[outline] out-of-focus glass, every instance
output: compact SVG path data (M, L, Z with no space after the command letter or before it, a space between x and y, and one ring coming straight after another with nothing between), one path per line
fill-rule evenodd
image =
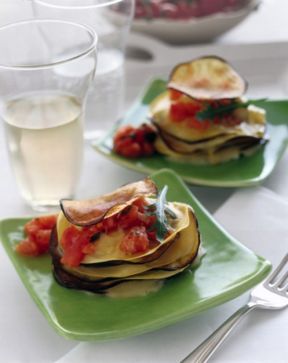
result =
M98 60L95 80L91 88L88 96L87 111L87 116L85 128L85 137L92 138L99 136L99 131L109 129L121 116L123 109L125 93L124 54L127 37L134 13L134 0L33 0L34 13L37 18L46 18L61 19L89 25L94 29L97 34L99 39L98 54Z
M96 48L97 38L93 30L82 25L59 21L31 20L0 27L0 114L5 126L9 158L22 196L34 209L44 210L59 204L59 199L73 197L80 175L83 155L83 123L86 97L89 86L95 74L96 60Z

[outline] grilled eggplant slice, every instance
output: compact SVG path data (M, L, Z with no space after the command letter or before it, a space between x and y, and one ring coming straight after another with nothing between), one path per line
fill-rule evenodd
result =
M198 130L187 126L185 122L175 123L171 118L169 112L171 101L168 92L164 92L154 100L150 107L151 115L151 119L158 131L158 136L155 142L155 147L159 153L163 154L180 161L189 161L195 164L215 164L238 158L241 155L246 155L248 150L255 150L265 144L268 140L266 133L266 122L264 110L250 104L244 114L247 117L239 124L227 127L220 124L213 124L206 130Z
M108 255L106 259L107 263L106 266L98 266L98 263L83 263L78 267L71 268L64 265L64 269L72 274L93 279L110 278L121 278L138 274L146 271L164 266L168 269L170 264L174 263L184 256L197 254L199 239L198 229L196 224L194 215L192 209L181 203L177 203L179 207L184 209L183 217L179 220L179 224L176 229L169 237L172 242L164 253L158 258L149 262L145 262L145 254L142 263L132 264L130 258L123 259L121 264L114 265L110 266L108 262L110 258ZM187 242L187 229L188 229L191 237ZM182 238L184 232L185 238ZM111 260L113 261L113 256Z
M247 82L222 58L214 56L206 56L194 60L190 62L177 65L173 70L170 76L168 87L181 92L193 98L201 100L226 99L230 99L240 97L245 93L247 86Z
M172 233L160 244L158 244L154 247L143 253L139 253L131 256L122 251L119 246L124 234L124 230L117 230L109 234L109 236L102 234L97 240L97 248L93 254L88 255L82 260L82 265L90 266L107 267L113 265L117 265L122 264L125 260L125 263L141 264L158 259L169 247L174 241L177 238L178 232L187 226L189 222L185 208L180 203L168 203L170 210L177 216L176 220L170 219L170 225L173 229ZM61 239L64 229L68 228L71 224L65 217L63 213L60 213L58 217L57 224L58 238ZM61 244L58 244L58 250L61 255L62 253ZM110 216L111 216L110 211L104 218L104 220ZM123 211L120 205L119 210Z
M95 224L99 222L107 215L107 217L118 213L128 205L131 205L137 198L147 196L154 195L158 192L155 184L151 179L147 178L144 180L129 184L122 187L111 193L93 199L77 201L65 199L61 200L60 205L63 213L68 221L75 225L82 226L87 226Z
M266 139L260 140L256 143L245 147L245 148L234 146L229 147L212 151L206 150L197 150L190 154L185 154L177 152L172 149L160 138L157 138L155 146L160 153L167 156L173 160L176 160L180 162L190 162L195 165L205 165L209 164L213 165L222 163L228 161L237 159L241 156L247 156L251 155L255 152L260 148L263 147L268 140Z
M168 92L164 92L153 100L150 106L150 118L155 126L170 135L190 143L194 143L212 140L216 137L228 135L238 135L245 134L245 136L250 136L263 137L265 132L266 124L265 111L258 107L251 105L247 108L247 112L246 117L241 124L229 127L226 127L222 125L211 123L210 127L206 130L199 130L187 126L185 122L174 122L169 113L171 102Z
M149 258L144 254L135 261L131 261L131 257L123 256L122 260L117 260L119 264L115 264L115 259L120 257L116 254L107 255L105 259L107 265L103 266L104 259L95 258L88 261L83 261L79 267L68 267L62 264L61 259L61 249L59 246L58 233L62 233L63 226L63 222L58 223L51 236L50 251L52 256L54 276L57 281L62 285L71 288L81 289L101 293L106 293L113 287L131 281L155 281L168 278L177 274L189 267L197 255L200 244L200 238L197 221L194 213L191 207L181 203L169 203L169 207L179 211L177 220L173 227L174 231L169 236L160 246L153 251L149 251ZM62 221L65 219L62 215ZM164 250L161 249L165 246Z

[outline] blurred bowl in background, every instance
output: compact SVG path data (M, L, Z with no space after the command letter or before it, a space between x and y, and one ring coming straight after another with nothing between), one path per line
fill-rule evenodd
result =
M261 0L136 0L135 17L132 24L132 30L152 36L171 44L183 44L207 42L217 37L231 29L241 22L254 10L258 8Z

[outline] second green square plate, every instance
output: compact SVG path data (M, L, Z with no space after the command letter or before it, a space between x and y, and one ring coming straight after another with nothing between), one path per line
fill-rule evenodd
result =
M174 161L162 155L155 155L146 158L130 159L117 155L112 151L113 137L115 131L120 125L128 124L135 125L140 124L146 120L149 112L149 105L154 98L166 89L166 82L162 80L154 80L123 119L120 124L119 123L102 138L94 142L92 145L97 151L112 161L125 167L138 171L149 174L163 168L168 168L176 172L187 182L199 185L219 187L243 187L258 184L271 174L277 163L283 154L288 143L288 101L263 101L254 104L265 109L267 113L268 132L270 136L270 140L265 147L259 150L253 155L248 157L244 157L218 165L192 165L191 163Z

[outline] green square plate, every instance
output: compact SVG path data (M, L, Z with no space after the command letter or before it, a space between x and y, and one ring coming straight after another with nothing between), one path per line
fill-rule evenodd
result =
M195 165L185 162L173 161L162 155L155 155L151 157L134 159L129 159L115 154L112 150L112 139L116 129L123 124L140 124L147 119L149 109L149 105L154 98L166 89L166 83L162 80L154 80L128 113L120 122L101 139L93 142L92 145L98 152L114 162L128 168L149 174L163 168L169 168L176 172L187 182L199 185L219 187L243 187L257 184L264 180L273 170L276 164L283 154L288 143L288 101L261 101L254 104L267 110L268 129L270 140L268 144L250 157L245 157L218 165L211 165L207 166L199 165Z
M59 285L54 281L51 271L51 261L49 256L44 256L37 258L21 257L14 252L14 247L23 237L23 226L27 219L7 219L0 222L0 237L4 246L20 277L30 294L49 322L60 334L66 337L79 340L104 340L127 337L155 330L181 320L189 318L198 313L238 296L262 280L270 270L270 264L263 258L259 257L242 245L221 228L195 198L177 175L168 170L161 170L151 176L160 188L168 184L168 199L188 203L193 207L198 217L203 244L207 252L198 266L166 281L161 289L144 297L140 297L116 299L81 291L67 289Z

